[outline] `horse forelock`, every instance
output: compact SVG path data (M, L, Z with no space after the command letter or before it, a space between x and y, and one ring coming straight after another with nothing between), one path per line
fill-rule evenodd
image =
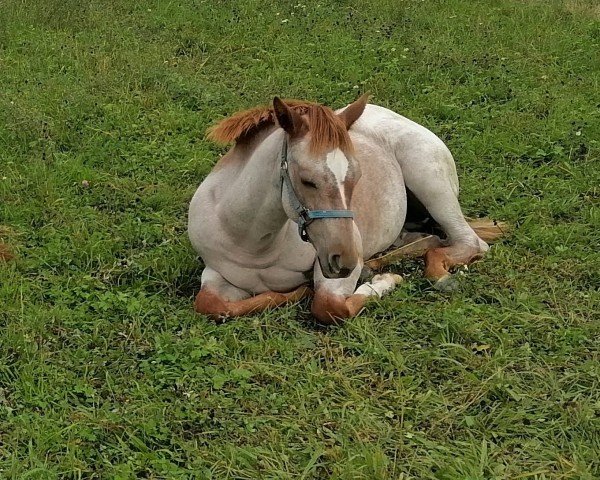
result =
M317 155L338 148L343 151L348 153L352 151L352 144L347 130L343 121L328 107L318 105L308 110L306 117L308 122L310 138L310 152Z
M308 129L307 133L310 137L309 149L312 154L318 155L336 148L346 152L352 152L352 144L344 123L335 113L332 109L323 105L300 100L284 100L288 107L303 116L307 123ZM272 106L262 106L238 112L221 121L209 129L208 134L209 139L219 143L230 143L248 139L264 128L277 124L275 114Z

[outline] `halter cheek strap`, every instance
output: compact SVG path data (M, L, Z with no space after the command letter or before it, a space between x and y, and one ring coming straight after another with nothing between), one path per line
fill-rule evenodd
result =
M314 220L319 219L342 218L355 218L352 210L309 210L303 205L297 196L294 189L289 175L288 162L288 143L286 137L283 142L281 157L281 191L283 196L283 186L285 185L287 189L290 204L299 217L297 222L299 234L302 240L306 242L310 241L306 228Z

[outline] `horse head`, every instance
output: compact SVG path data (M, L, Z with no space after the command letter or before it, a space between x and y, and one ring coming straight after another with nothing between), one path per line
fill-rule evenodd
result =
M310 109L303 116L276 97L273 103L274 110L278 123L286 132L281 158L282 178L282 202L288 217L299 224L300 233L304 240L310 241L316 250L321 269L326 278L345 278L357 267L362 250L361 239L353 218L351 203L354 188L361 176L360 166L353 156L353 146L347 131L363 112L368 99L368 95L364 95L338 115L326 107L316 106Z

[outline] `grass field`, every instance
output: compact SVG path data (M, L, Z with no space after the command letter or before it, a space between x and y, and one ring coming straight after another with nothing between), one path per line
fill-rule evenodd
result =
M570 479L600 479L600 207L600 9L594 1L499 0L262 2L255 0L208 2L199 0L153 1L3 0L0 4L0 240L11 246L16 259L0 264L0 479L32 479ZM223 116L270 100L274 95L310 99L340 108L368 89L374 101L426 125L446 141L457 160L465 214L507 220L516 231L462 277L458 292L438 293L421 277L422 263L408 261L393 268L408 278L398 290L340 328L317 328L303 304L217 326L191 310L202 267L186 238L186 208L194 190L224 150L204 140L204 129Z

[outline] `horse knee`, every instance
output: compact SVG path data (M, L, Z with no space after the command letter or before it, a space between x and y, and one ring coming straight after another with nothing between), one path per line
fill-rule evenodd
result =
M352 315L344 297L340 295L326 294L320 294L317 292L314 297L311 307L311 312L318 322L327 325L336 325L341 323Z
M198 293L195 299L194 306L195 312L206 315L214 319L219 319L230 314L227 303L219 295L212 291L207 289L201 289Z

